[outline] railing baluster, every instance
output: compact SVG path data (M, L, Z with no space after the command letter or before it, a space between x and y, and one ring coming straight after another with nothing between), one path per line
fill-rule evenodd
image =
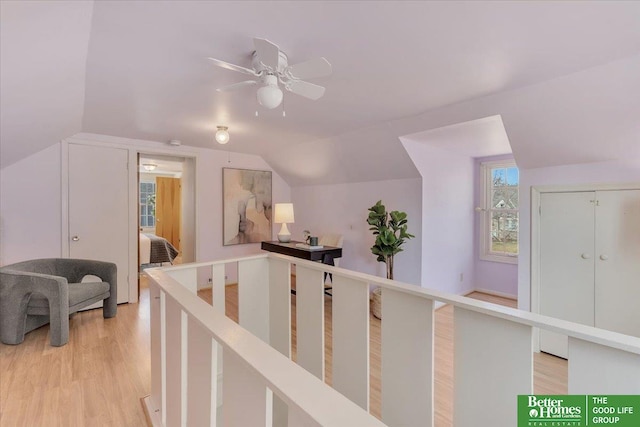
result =
M256 259L244 260L238 262L238 286L239 324L264 341L269 343L269 309L268 305L269 297L269 266L267 258L260 258Z
M150 341L151 383L151 393L147 409L151 416L161 416L162 400L162 387L163 383L162 372L162 342L161 317L160 296L161 292L158 285L151 280L149 287L150 323Z
M569 336L568 390L569 394L640 394L640 355L589 342L575 338Z
M454 426L459 427L493 426L498 427L511 427L517 424L517 414L516 395L521 394L531 394L533 390L533 362L532 327L454 306ZM487 409L487 401L491 401L491 410Z
M369 410L369 288L368 283L333 274L332 323L332 334L333 338L332 351L332 386L367 411Z
M270 338L269 342L271 346L289 358L291 353L291 267L289 262L276 259L269 259L269 308Z
M193 319L188 320L188 370L187 391L188 395L187 410L187 425L200 426L208 426L215 425L215 420L217 409L216 397L217 377L216 350L217 344L200 324Z
M268 401L267 396L267 388L257 375L252 372L234 353L225 349L223 356L224 371L223 390L223 408L222 415L224 427L250 426L268 426L267 422L269 410L267 408Z
M324 280L322 271L308 268L301 265L296 265L296 309L297 363L308 371L324 381Z
M185 408L183 408L182 383L182 375L183 371L182 366L182 311L179 305L170 297L165 297L166 319L166 371L165 375L166 381L166 400L165 404L166 416L166 425L171 426L179 426L183 425L182 412Z
M429 427L433 425L434 412L433 407L434 311L434 304L431 300L384 288L382 292L382 320L381 324L382 356L381 378L382 392L382 419L388 426L409 427L414 426Z
M291 354L291 266L288 261L273 259L269 259L269 317L270 345L284 355L290 358ZM287 426L288 409L286 404L277 396L273 396L273 426Z

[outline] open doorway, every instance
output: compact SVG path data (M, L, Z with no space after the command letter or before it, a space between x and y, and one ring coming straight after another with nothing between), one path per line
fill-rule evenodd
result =
M138 158L138 227L139 231L138 248L138 258L140 271L149 266L176 264L195 261L195 183L194 159L153 154L139 153Z

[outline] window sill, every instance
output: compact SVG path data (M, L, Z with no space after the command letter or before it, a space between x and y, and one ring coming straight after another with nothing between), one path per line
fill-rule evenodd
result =
M503 263L510 264L518 264L518 255L512 256L505 255L485 254L480 254L480 260L486 261Z

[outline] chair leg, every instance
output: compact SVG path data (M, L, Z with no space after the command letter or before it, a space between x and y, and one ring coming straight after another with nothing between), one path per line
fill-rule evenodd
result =
M109 297L103 301L103 317L106 318L111 318L116 316L117 310L117 302L116 297Z
M14 345L20 344L24 341L25 333L26 311L22 311L17 313L7 313L7 314L0 323L0 341L5 344Z
M51 346L62 346L68 343L69 335L69 318L68 307L65 309L59 305L52 304L50 299L49 307L50 315L50 342Z

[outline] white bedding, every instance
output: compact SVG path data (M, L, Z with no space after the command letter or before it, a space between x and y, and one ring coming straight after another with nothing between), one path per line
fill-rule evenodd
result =
M142 233L139 233L139 250L140 256L139 260L140 264L149 264L150 262L151 244L151 240L147 236Z

